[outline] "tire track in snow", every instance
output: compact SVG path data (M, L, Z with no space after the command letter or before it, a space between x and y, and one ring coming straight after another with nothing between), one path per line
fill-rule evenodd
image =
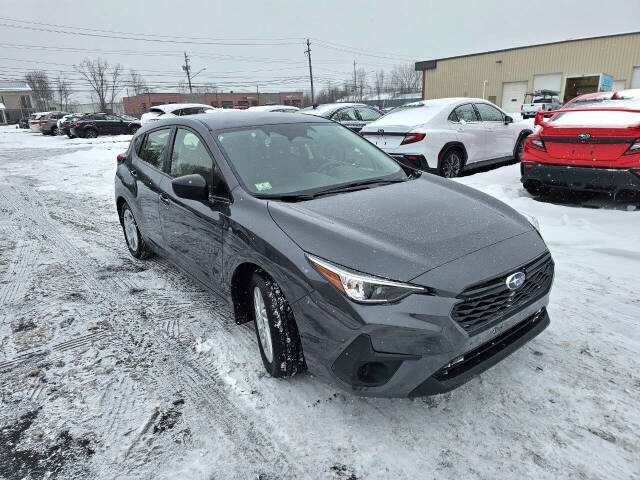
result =
M270 437L270 432L261 431L223 389L224 384L215 370L203 371L197 363L187 358L185 348L168 337L165 331L153 322L132 313L129 305L124 304L123 299L128 296L131 286L117 275L111 275L100 280L95 277L96 262L81 251L64 235L48 214L47 206L34 195L22 195L10 187L0 194L13 209L15 214L43 237L55 244L61 253L82 280L84 285L99 302L97 306L112 312L110 324L121 341L132 335L132 327L138 323L137 333L144 332L158 344L166 354L152 364L152 370L164 362L172 365L170 371L178 373L172 375L171 382L174 389L178 389L194 403L204 402L209 410L213 413L212 418L236 447L241 448L245 455L245 460L254 464L255 471L261 473L271 469L275 475L298 477L304 474L298 468L296 459L288 457L289 447L276 445ZM157 375L167 375L167 369L161 369ZM161 389L168 382L157 383Z

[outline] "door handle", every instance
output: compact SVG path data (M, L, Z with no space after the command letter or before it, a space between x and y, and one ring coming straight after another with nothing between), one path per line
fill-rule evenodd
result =
M159 197L161 201L167 205L171 204L170 203L170 200L167 194L163 193L159 195Z
M137 170L133 169L130 169L130 173L133 177L137 177Z

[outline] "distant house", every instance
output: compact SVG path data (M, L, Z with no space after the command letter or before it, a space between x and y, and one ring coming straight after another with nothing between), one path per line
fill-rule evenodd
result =
M25 118L34 112L34 103L31 90L25 81L8 81L0 80L0 102L4 107L0 116L0 123L15 123L21 118Z

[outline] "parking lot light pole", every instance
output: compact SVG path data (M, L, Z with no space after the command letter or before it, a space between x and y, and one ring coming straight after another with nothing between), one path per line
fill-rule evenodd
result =
M308 57L309 73L310 77L311 95L311 102L312 106L315 105L314 93L313 78L312 70L311 57L310 40L308 37L306 41L307 46L307 50L304 52L306 53Z

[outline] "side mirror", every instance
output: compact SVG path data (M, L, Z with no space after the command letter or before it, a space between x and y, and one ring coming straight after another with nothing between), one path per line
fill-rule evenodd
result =
M510 116L505 116L504 120L504 124L506 125L514 122L513 118Z
M177 196L182 198L199 201L205 201L209 199L209 191L207 183L204 177L199 174L190 174L192 175L187 175L176 178L172 181L172 186L173 190Z

